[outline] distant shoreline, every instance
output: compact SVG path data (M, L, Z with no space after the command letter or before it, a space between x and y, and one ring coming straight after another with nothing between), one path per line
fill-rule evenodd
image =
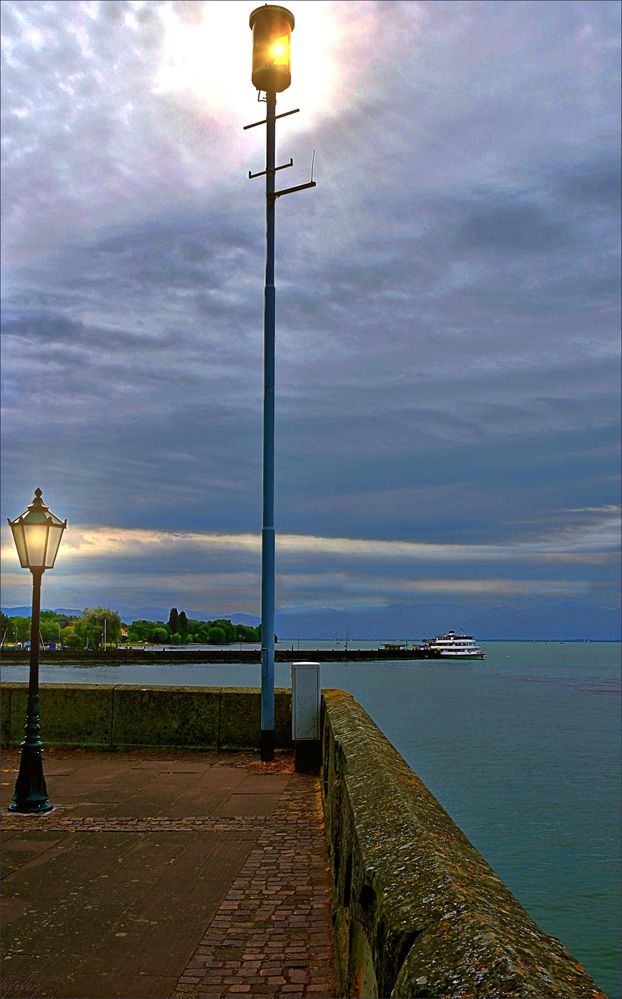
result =
M204 647L192 648L160 647L144 649L117 649L104 652L89 650L40 650L39 658L40 664L82 664L86 665L159 664L207 663L222 664L258 664L262 660L259 647L249 648L239 647L236 642L236 647L209 649ZM307 661L330 662L380 662L438 660L449 661L438 654L419 648L400 649L340 647L319 648L296 648L292 645L275 649L275 662ZM513 639L488 639L483 642L534 644L620 644L620 639ZM29 650L1 649L0 659L6 664L29 665ZM281 641L279 646L285 646L287 642Z

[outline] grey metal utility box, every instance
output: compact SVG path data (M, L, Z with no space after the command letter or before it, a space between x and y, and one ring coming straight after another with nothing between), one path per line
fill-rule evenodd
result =
M320 722L321 689L320 682L320 664L316 662L294 662L292 666L292 736L295 748L295 760L296 770L307 772L318 772L321 761Z

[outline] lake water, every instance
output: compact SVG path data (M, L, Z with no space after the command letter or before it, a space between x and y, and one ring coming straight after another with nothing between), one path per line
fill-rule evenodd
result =
M490 643L481 643L488 656L482 661L425 661L322 664L322 686L346 689L356 697L544 931L561 939L612 999L622 999L619 941L621 937L620 860L620 643ZM41 666L41 682L74 682L260 686L259 665L174 665L80 666ZM27 666L5 666L1 677L6 680L27 680ZM290 686L290 666L276 663L275 685ZM306 648L331 647L331 643L294 642L292 660Z

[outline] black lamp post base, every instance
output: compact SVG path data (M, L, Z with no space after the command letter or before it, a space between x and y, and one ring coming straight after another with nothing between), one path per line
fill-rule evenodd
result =
M11 804L7 807L9 811L24 814L39 814L51 811L54 807L49 800L44 776L40 749L23 745L21 755L19 772Z
M269 730L260 730L260 753L262 762L270 762L274 760L274 754L275 736L274 729Z
M20 804L14 803L8 806L8 811L12 813L21 814L44 814L54 810L54 806L47 799L43 802L35 801L28 801Z

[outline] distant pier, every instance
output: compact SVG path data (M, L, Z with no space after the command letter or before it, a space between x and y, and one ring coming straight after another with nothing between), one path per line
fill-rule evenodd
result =
M109 650L105 652L88 650L41 650L40 661L46 664L135 664L208 663L221 664L260 663L260 649L231 648L222 650L183 650L164 647L160 649L125 649ZM297 649L293 646L288 649L276 649L275 658L278 662L304 661L329 662L400 661L440 659L439 653L418 647L412 648L344 649L335 650ZM20 650L2 650L1 659L6 663L29 663L29 652Z

